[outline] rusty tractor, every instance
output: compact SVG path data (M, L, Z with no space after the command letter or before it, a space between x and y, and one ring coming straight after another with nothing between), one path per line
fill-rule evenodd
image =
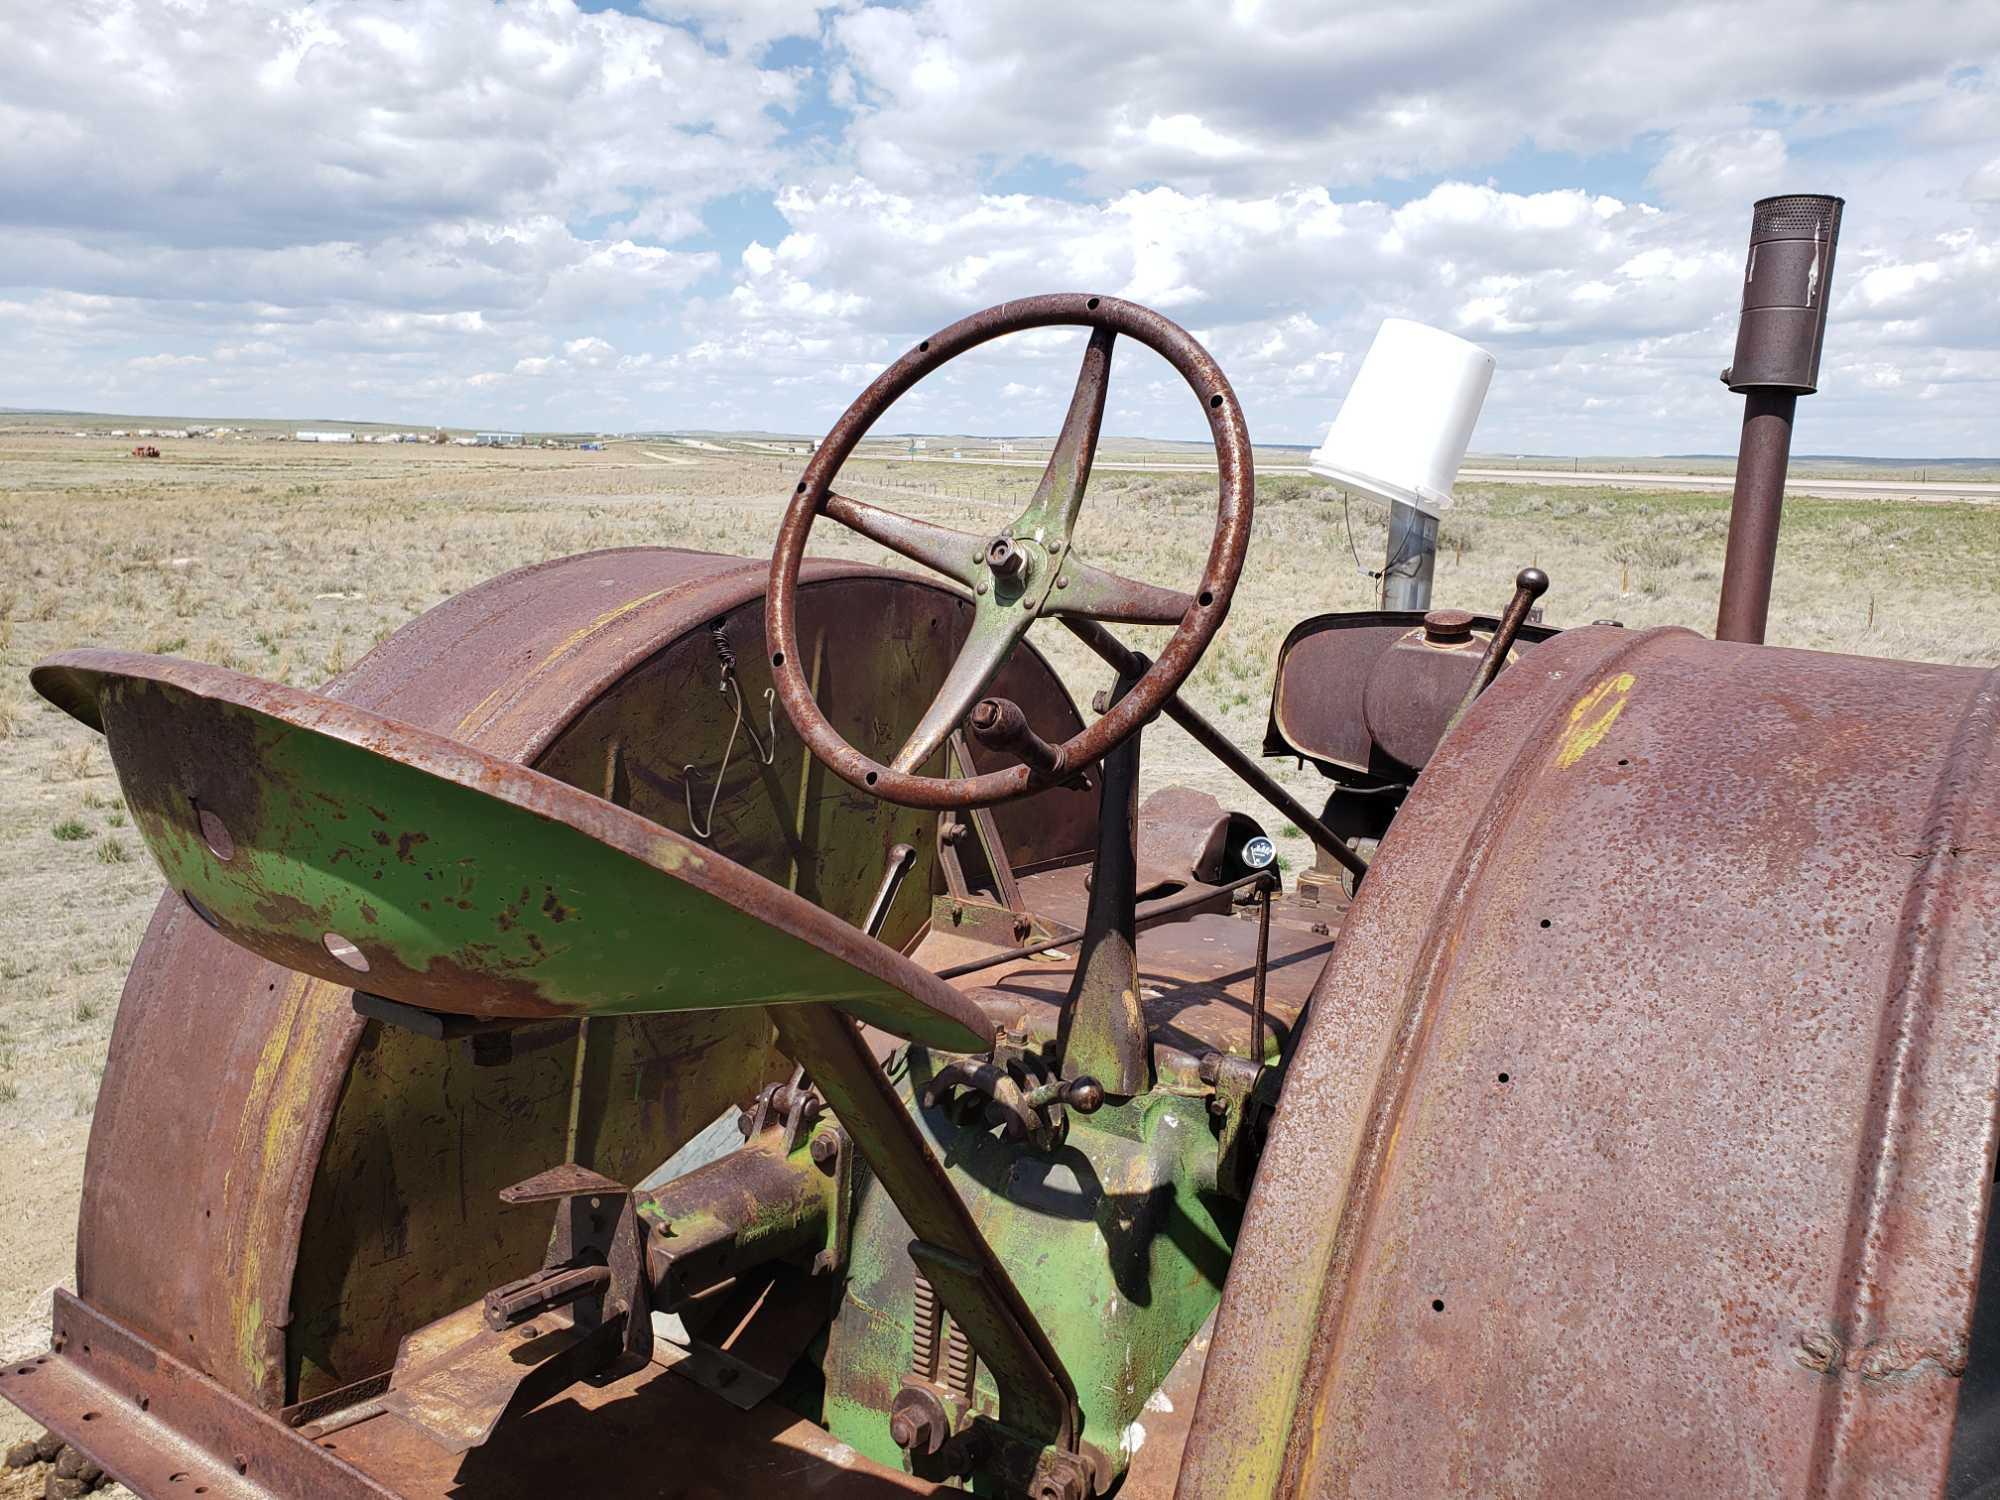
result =
M500 577L425 613L318 694L184 661L82 649L37 666L35 687L107 739L132 816L168 882L124 993L92 1133L73 1292L56 1294L50 1351L0 1371L0 1392L145 1496L1005 1496L1938 1495L1993 1483L2000 1342L1984 1260L2000 1044L2000 677L1974 670L1781 649L1679 629L1551 628L1528 619L1548 580L1529 569L1501 610L1316 616L1284 642L1263 750L1318 765L1331 791L1315 813L1212 727L1180 690L1227 615L1254 519L1250 443L1236 394L1200 345L1160 315L1111 297L1053 294L982 312L909 349L862 394L806 464L767 561L641 547L563 558ZM958 354L1004 334L1064 324L1091 330L1073 403L1033 500L993 537L955 533L842 495L840 466L898 395ZM1202 575L1184 590L1130 581L1075 545L1117 339L1164 355L1208 418L1219 496ZM1315 842L1317 865L1286 889L1256 819L1184 788L1137 796L1143 731L1166 714ZM1073 631L1104 660L1107 689L1085 716L1028 637L1037 623ZM830 521L872 538L923 572L811 560L809 534ZM1153 656L1118 639L1134 623L1173 627Z

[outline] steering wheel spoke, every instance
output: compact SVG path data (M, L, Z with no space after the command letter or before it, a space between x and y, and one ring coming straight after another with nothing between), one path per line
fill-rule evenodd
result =
M1056 590L1049 595L1043 613L1095 619L1107 623L1178 625L1197 602L1193 595L1127 578L1084 562L1072 551L1059 570Z
M1032 539L1045 545L1052 541L1069 544L1091 474L1105 406L1115 331L1098 326L1091 331L1068 411L1036 491L1014 527L1013 535Z
M974 587L988 546L988 540L894 512L830 491L822 508L823 513L857 533L910 560L922 564L969 589Z
M927 711L890 766L893 771L912 773L936 752L973 709L1033 619L1027 610L983 600L975 612L973 625L963 646Z

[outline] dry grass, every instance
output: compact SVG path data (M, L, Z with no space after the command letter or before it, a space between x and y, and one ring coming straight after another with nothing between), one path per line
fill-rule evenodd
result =
M67 1272L88 1116L122 981L158 888L96 737L26 691L27 667L53 650L85 643L183 654L307 687L341 671L413 615L506 568L588 548L657 543L763 555L801 459L772 453L721 455L626 443L604 453L178 443L157 463L131 459L120 442L0 434L0 912L0 1265L0 1355L45 1313L44 1289ZM1785 644L1964 663L2000 660L2000 508L1797 500L1787 512L1772 639ZM1546 603L1552 622L1711 625L1727 508L1723 496L1489 486L1473 489L1447 519L1436 584L1440 602L1497 609L1520 566L1537 562L1555 579ZM1260 743L1274 652L1291 624L1312 612L1372 605L1375 585L1357 573L1340 498L1317 481L1283 476L1261 482L1253 552L1229 623L1187 693L1244 745ZM1079 541L1091 559L1158 582L1186 585L1197 575L1213 515L1213 479L1196 474L1105 474L1093 488ZM850 463L844 489L973 532L1004 522L1035 485L1035 470L871 459ZM1245 797L1170 725L1148 736L1147 781L1188 780L1240 804ZM1035 633L1084 703L1105 675L1062 631ZM1351 514L1352 543L1364 565L1381 558L1380 512L1357 503ZM880 559L879 550L825 524L815 550ZM1316 778L1287 771L1292 786L1315 802Z

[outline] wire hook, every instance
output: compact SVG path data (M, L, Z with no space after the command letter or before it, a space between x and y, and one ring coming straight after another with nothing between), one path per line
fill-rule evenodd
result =
M775 688L767 688L763 695L767 718L766 739L759 740L753 723L747 722L740 690L733 673L725 668L723 688L733 699L737 721L749 736L758 760L762 765L769 766L774 763L776 750L775 723Z
M767 718L766 740L758 737L753 723L749 722L731 656L723 660L718 691L731 699L734 711L730 734L712 784L705 816L697 818L695 811L694 764L683 765L683 786L689 825L695 836L705 841L712 837L715 811L739 733L747 734L759 763L767 767L774 763L776 751L774 689L766 689L764 696Z

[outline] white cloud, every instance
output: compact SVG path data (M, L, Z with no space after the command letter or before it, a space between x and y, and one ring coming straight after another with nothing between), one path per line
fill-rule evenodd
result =
M1666 148L1648 176L1648 184L1666 203L1678 206L1721 207L1734 212L1762 197L1785 190L1789 160L1784 135L1776 129L1764 128L1705 133L1677 129L1669 136Z
M593 336L569 340L564 345L564 354L572 363L594 367L604 365L616 357L617 350L606 340Z
M1735 410L1713 377L1730 353L1750 200L1768 191L1833 190L1849 197L1822 394L1807 411L1815 449L1992 451L1999 396L2000 10L1927 1L1829 11L1801 0L1652 8L1457 0L1426 8L1306 3L1070 5L1059 19L1023 0L646 0L647 14L581 13L570 0L175 0L96 0L0 17L0 403L281 415L327 406L400 420L595 426L607 411L642 425L823 428L871 375L916 339L971 310L1032 291L1081 286L1153 304L1198 332L1232 375L1259 438L1315 441L1381 316L1418 316L1490 343L1501 363L1478 442L1564 452L1726 448ZM1047 331L981 350L908 396L894 424L1022 430L1055 425L1074 377L1075 338ZM1190 436L1201 420L1164 364L1126 348L1114 368L1113 427ZM1803 39L1777 69L1772 35Z
M1585 154L1622 150L1639 138L1771 103L1803 111L1942 96L1946 74L1990 60L2000 47L2000 11L1935 0L1831 9L1812 0L1776 0L1764 5L1607 6L1587 0L1447 0L1427 6L1341 5L1285 0L1223 12L1209 0L1069 6L1056 26L1036 0L928 0L913 7L861 6L831 24L866 110L855 134L912 172L954 175L977 154L1076 162L1100 189L1147 178L1187 188L1267 189L1306 181L1356 187L1383 177L1467 171L1527 146ZM925 82L940 55L952 60L955 86L945 95ZM1773 53L1779 36L1797 43Z

